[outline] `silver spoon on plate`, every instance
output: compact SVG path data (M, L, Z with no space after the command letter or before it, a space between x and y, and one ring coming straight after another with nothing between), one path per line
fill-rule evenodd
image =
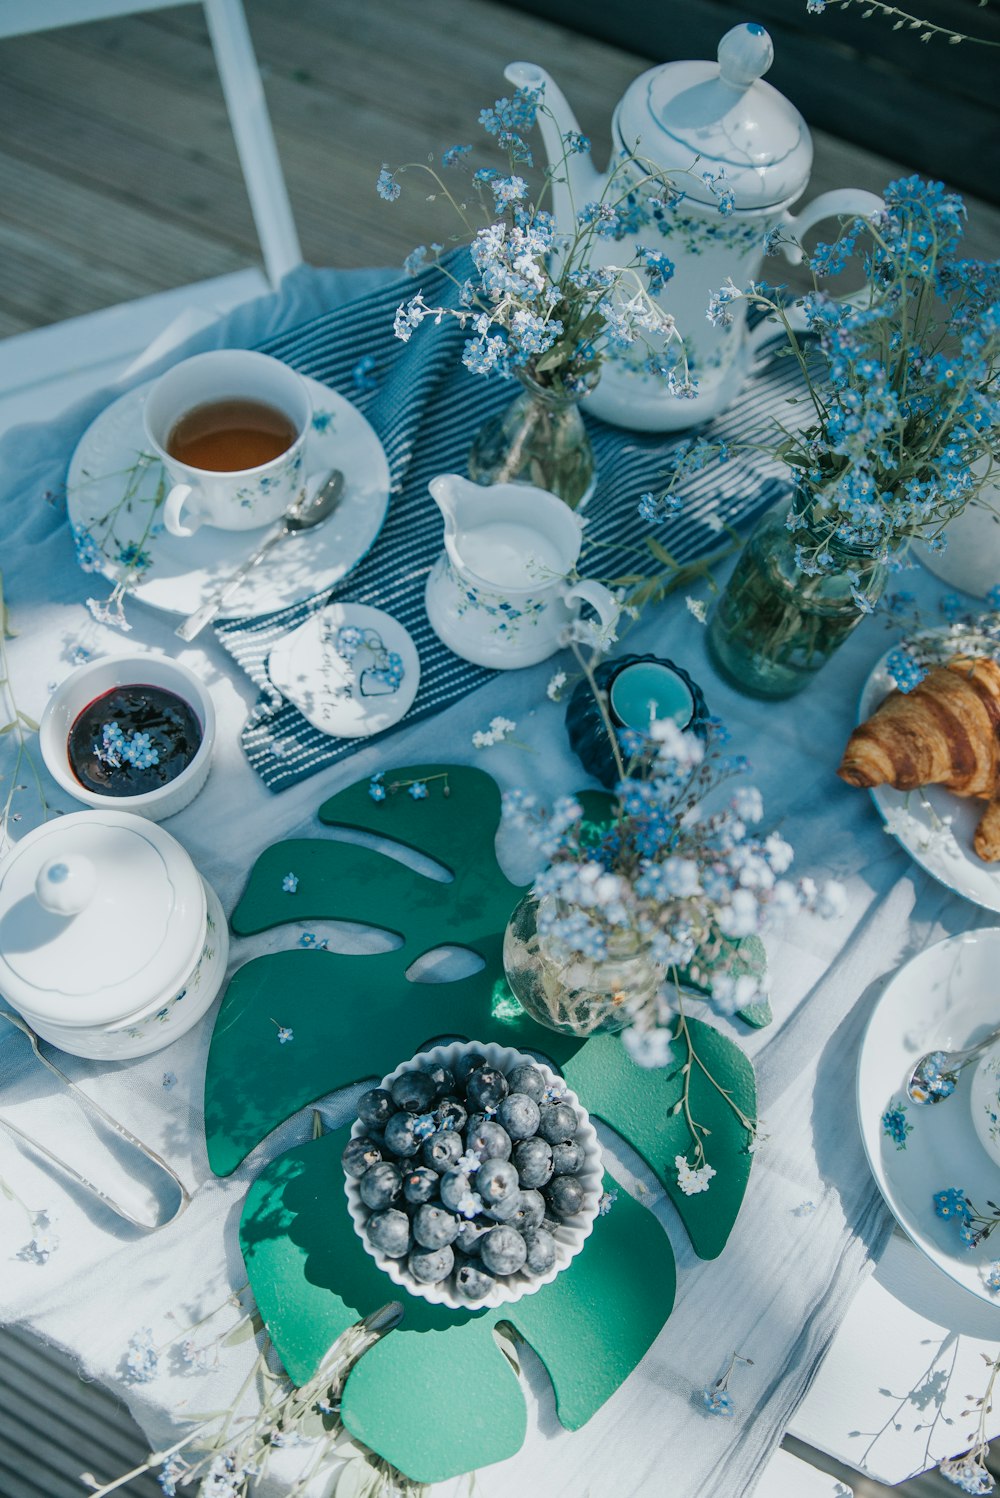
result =
M334 469L310 498L304 494L290 507L279 524L260 545L207 601L185 619L175 630L175 634L184 641L192 641L216 615L252 570L287 536L309 530L324 522L333 512L340 500L344 486L344 473Z
M971 1047L951 1052L936 1049L922 1056L912 1070L906 1085L907 1096L914 1102L921 1104L935 1104L944 1100L954 1092L960 1072L1000 1040L1000 1027L996 1027L983 1039Z

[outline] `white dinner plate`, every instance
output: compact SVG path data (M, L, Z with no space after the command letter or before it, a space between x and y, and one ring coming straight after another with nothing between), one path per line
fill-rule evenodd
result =
M413 705L419 683L419 657L412 638L403 626L383 611L363 604L329 604L277 643L269 655L268 672L273 684L321 732L340 737L361 737L380 732L400 721ZM345 658L338 649L339 632L345 628L357 630L364 638L352 659ZM397 681L376 674L384 664L379 647L393 657L402 674Z
M987 1201L1000 1201L1000 1170L981 1145L971 1118L969 1070L960 1075L954 1094L940 1103L920 1105L906 1099L905 1085L914 1065L926 1051L962 1049L982 1038L1000 1022L1000 928L990 928L953 936L924 950L897 971L876 1005L862 1039L857 1074L857 1099L862 1139L872 1173L887 1204L908 1236L951 1279L987 1303L998 1304L1000 1296L986 1289L982 1271L1000 1256L1000 1228L974 1249L963 1245L956 1222L936 1216L933 1197L942 1190L959 1187L980 1212L988 1213ZM896 1137L884 1124L885 1114L899 1109Z
M886 785L871 789L872 799L887 828L913 858L929 874L951 890L985 909L1000 912L1000 864L985 864L973 850L973 835L986 807L985 799L960 797L936 785L905 793ZM941 663L965 649L982 654L996 654L996 642L967 634L959 636L949 629L923 632L921 642L932 647L939 641ZM862 689L857 721L866 721L895 685L887 667L890 651L879 660Z
M316 530L283 540L249 576L220 612L222 617L256 616L278 610L328 588L342 579L367 553L381 529L388 508L390 476L384 449L368 421L350 402L317 381L305 379L314 411L304 460L307 475L341 468L346 480L343 496L333 515ZM144 449L142 410L151 382L125 394L105 409L83 435L70 462L67 484L68 511L83 564L117 583L133 547L141 542L157 493L170 488L156 460L138 472L127 504L120 507L108 530L108 516L121 501L130 482L129 473ZM259 544L269 527L248 531L226 531L204 525L190 538L177 538L158 526L141 547L148 561L128 584L131 595L167 613L186 615L197 609ZM81 532L106 540L98 550L81 540Z

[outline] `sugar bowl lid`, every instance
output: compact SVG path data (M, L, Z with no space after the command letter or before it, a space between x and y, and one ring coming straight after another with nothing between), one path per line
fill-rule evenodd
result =
M773 60L773 45L767 31L755 22L734 26L719 42L716 61L679 61L648 70L631 84L617 108L615 121L617 138L626 149L637 149L668 173L678 174L676 185L689 199L715 205L719 196L703 181L703 172L725 170L725 184L734 194L736 210L770 207L793 200L805 189L811 168L813 152L811 137L803 117L790 101L762 79Z
M21 839L0 867L0 994L25 1015L73 1027L113 1024L140 1012L162 995L169 998L188 976L204 938L206 901L203 883L185 849L156 823L123 811L85 810L42 825Z

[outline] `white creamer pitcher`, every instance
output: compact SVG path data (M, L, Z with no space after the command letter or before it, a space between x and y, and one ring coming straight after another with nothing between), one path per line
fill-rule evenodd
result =
M519 668L541 662L568 643L571 636L589 644L611 635L620 610L608 588L593 580L572 580L582 543L582 521L556 495L526 484L477 485L454 473L434 478L428 487L445 520L444 551L429 573L425 596L428 619L438 636L454 653L474 663L497 669ZM597 621L580 620L580 606L585 603L595 611Z

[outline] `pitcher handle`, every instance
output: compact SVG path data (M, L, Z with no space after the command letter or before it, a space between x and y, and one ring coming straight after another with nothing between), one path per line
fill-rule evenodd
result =
M609 590L603 585L591 579L582 579L563 588L561 597L567 606L577 599L590 605L598 616L599 625L591 621L575 621L581 643L599 647L615 637L613 632L621 611L621 607Z
M876 195L865 190L848 188L829 191L820 195L795 216L789 216L785 222L799 240L815 224L828 217L853 217L870 218L884 210L884 201ZM799 245L782 243L780 248L791 264L800 264L804 256Z

